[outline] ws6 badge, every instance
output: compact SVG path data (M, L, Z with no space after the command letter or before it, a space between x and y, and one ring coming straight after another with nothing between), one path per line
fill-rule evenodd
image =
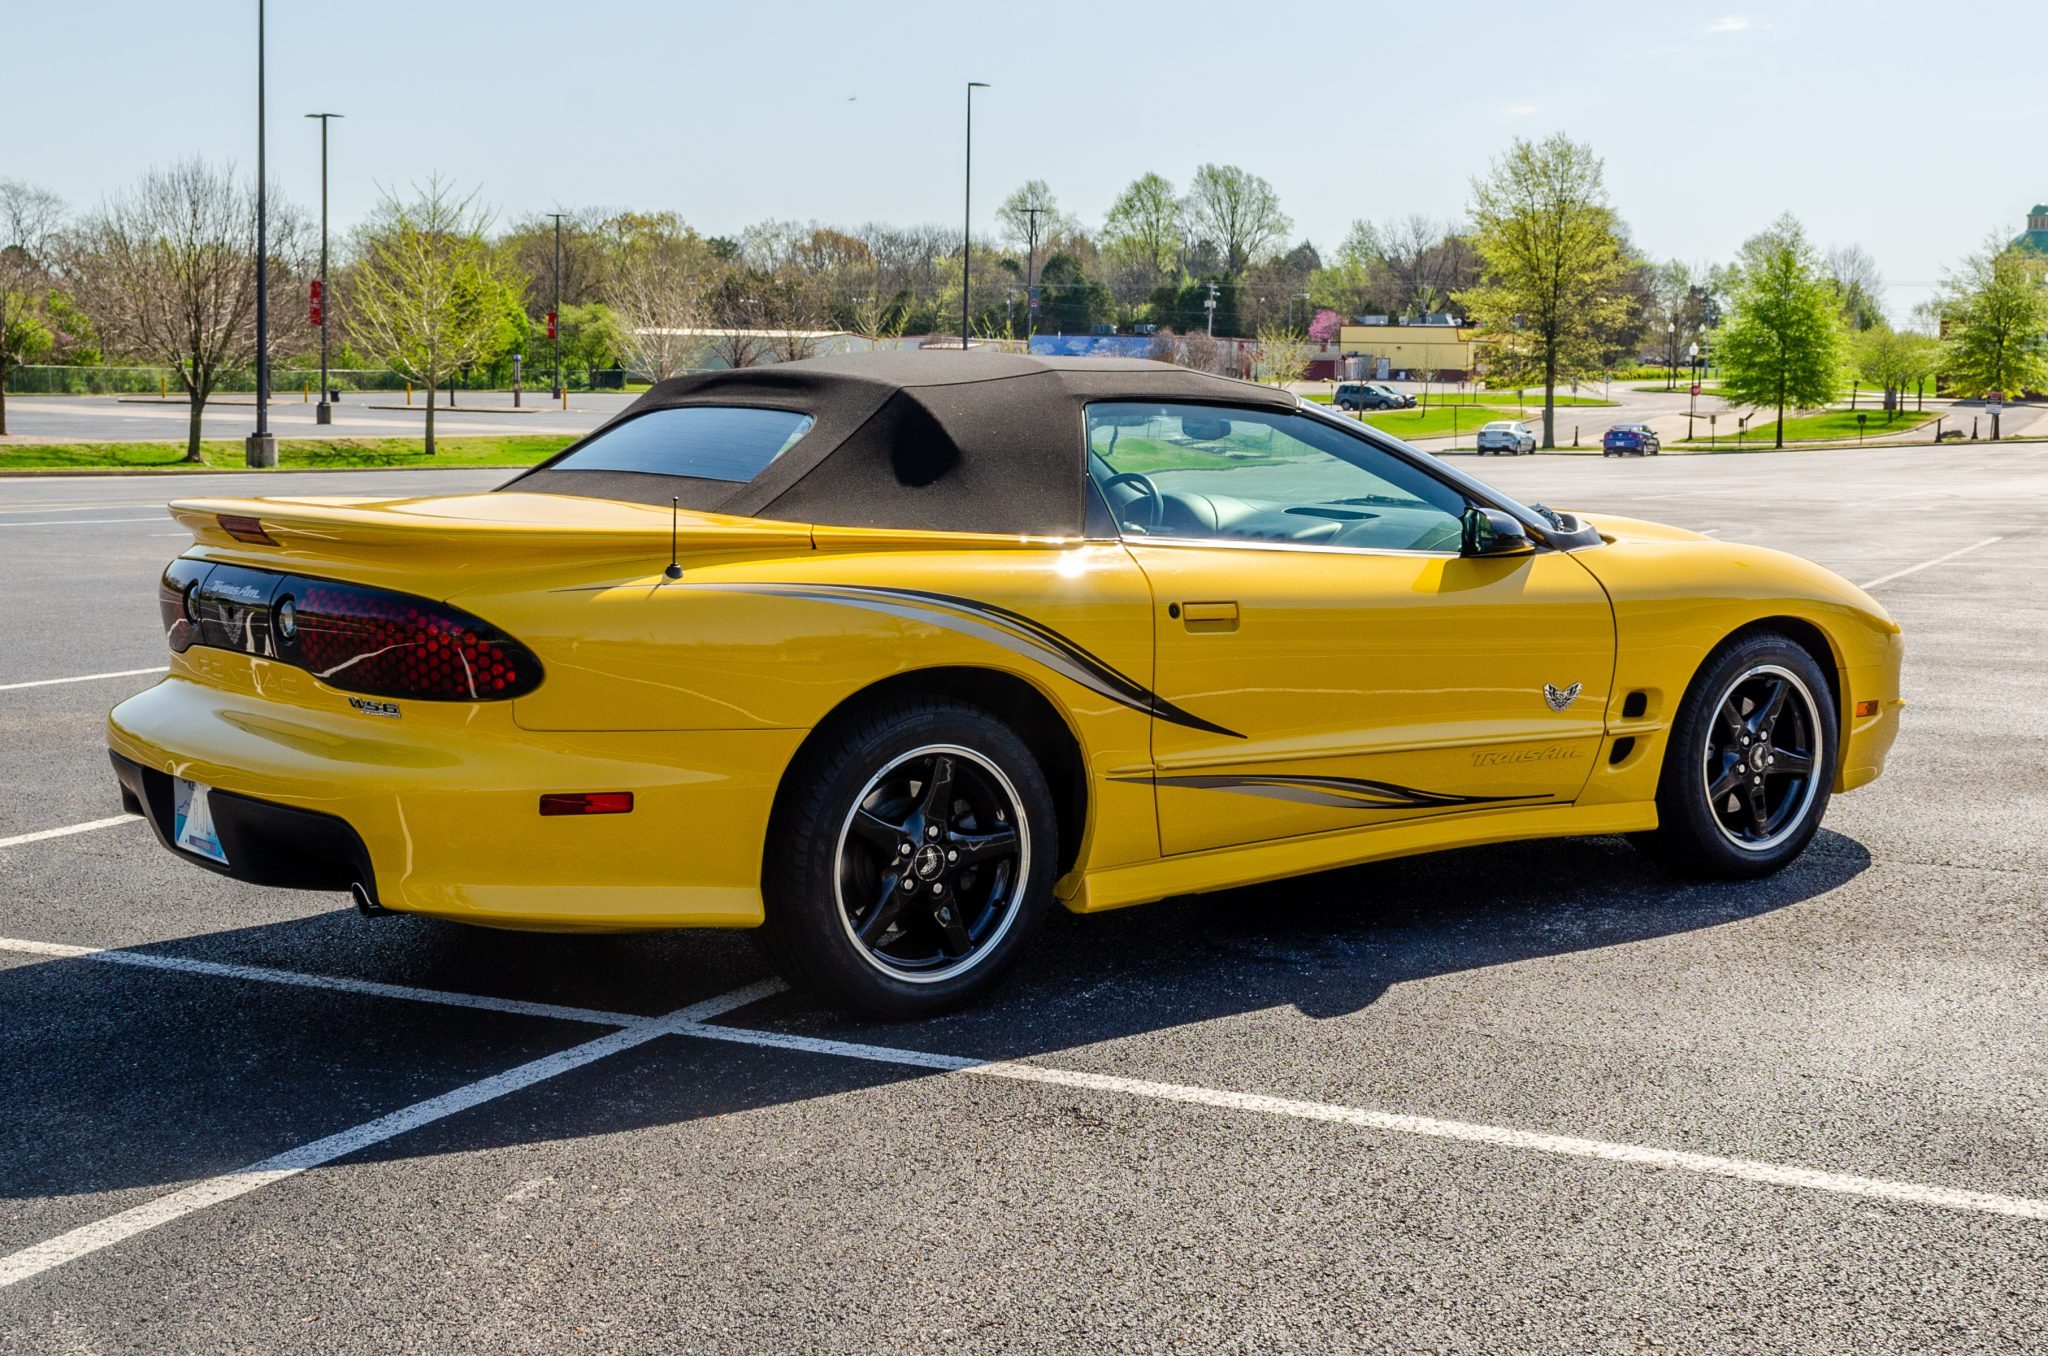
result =
M398 703L351 696L348 700L350 706L358 712L367 715L390 718L401 718L401 711Z

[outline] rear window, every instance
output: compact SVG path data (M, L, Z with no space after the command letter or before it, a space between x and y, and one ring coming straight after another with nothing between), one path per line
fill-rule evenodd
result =
M735 482L749 482L808 433L815 421L811 416L795 412L735 406L687 406L649 411L603 431L550 467L558 471L625 471Z

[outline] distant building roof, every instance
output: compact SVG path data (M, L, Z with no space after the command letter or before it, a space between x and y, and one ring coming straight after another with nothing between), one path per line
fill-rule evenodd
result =
M2029 211L2026 230L2013 240L2012 245L2017 248L2028 249L2048 255L2048 204L2038 204Z

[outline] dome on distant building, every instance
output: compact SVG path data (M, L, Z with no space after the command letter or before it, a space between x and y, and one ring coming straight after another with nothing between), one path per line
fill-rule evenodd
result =
M2026 230L2013 241L2014 246L2048 254L2048 204L2040 204L2033 207L2028 213Z

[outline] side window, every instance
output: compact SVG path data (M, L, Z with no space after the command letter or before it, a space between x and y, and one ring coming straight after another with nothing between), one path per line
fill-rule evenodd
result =
M1239 407L1131 402L1089 405L1087 423L1090 471L1124 534L1133 536L1308 544L1356 548L1456 552L1465 500L1460 493L1386 452L1313 416Z

